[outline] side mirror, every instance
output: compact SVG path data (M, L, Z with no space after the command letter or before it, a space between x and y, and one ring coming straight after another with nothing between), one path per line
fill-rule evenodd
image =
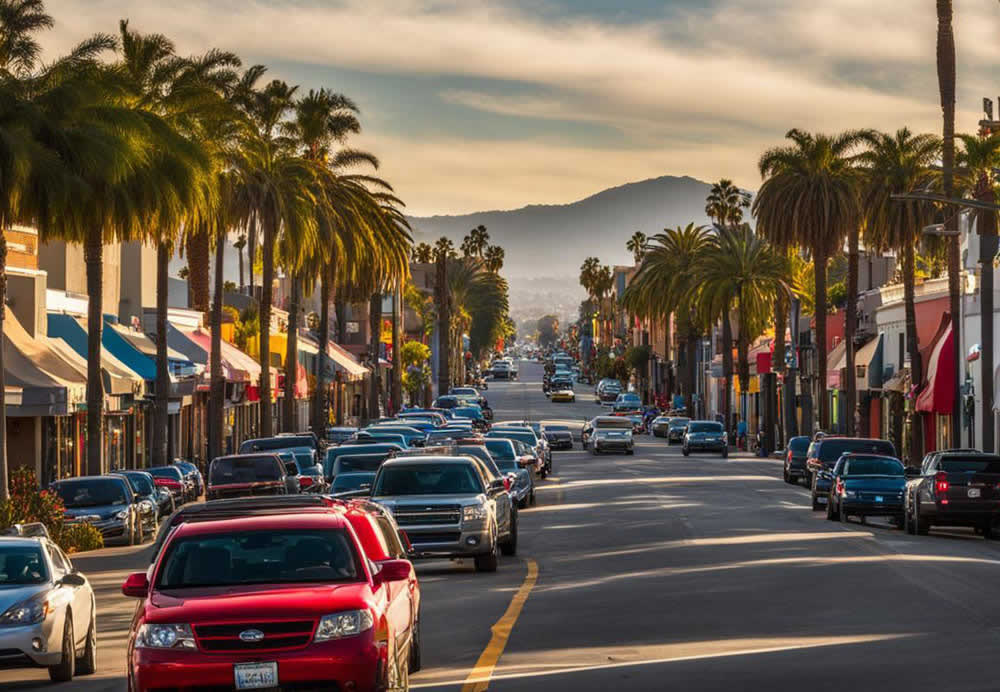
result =
M80 573L72 572L67 574L60 580L61 584L65 586L78 587L84 586L86 584L86 580Z
M375 580L377 584L382 584L390 582L408 580L412 571L412 565L408 560L396 559L391 560L386 560L378 563L379 570L375 575Z
M145 572L138 572L129 575L122 587L122 592L126 597L135 598L144 598L148 595L149 589L149 584L147 576Z

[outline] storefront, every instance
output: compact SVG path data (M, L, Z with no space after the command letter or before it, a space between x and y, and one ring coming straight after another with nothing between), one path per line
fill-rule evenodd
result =
M946 312L942 317L941 327L923 356L925 376L923 386L920 390L915 401L915 411L922 415L924 428L924 452L951 447L952 422L951 418L955 403L955 392L956 366L953 355L954 337L949 316Z

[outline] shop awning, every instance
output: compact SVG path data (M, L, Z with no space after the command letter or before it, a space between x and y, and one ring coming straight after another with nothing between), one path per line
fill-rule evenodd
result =
M904 368L891 376L882 386L882 391L892 392L896 392L905 394L908 388L909 376L909 370Z
M5 356L5 385L22 389L21 404L8 411L9 416L37 416L66 415L73 412L76 406L85 402L86 378L60 356L46 343L32 338L22 326L12 311L7 311L3 324Z
M943 330L940 330L924 365L925 373L925 385L916 398L915 410L920 412L950 415L953 411L955 400L955 383L956 375L954 353L954 338L949 315L944 313L942 324L947 323Z
M855 359L856 378L858 390L881 389L882 385L881 379L882 375L883 349L883 336L880 332L876 337L868 342L858 350Z
M260 366L249 356L243 353L237 348L223 339L221 343L221 360L226 379L233 382L248 382L259 378L261 370ZM201 347L207 355L211 353L211 333L202 328L191 330L182 330L186 337ZM208 364L210 368L210 359Z
M369 369L359 363L355 357L338 344L331 341L328 344L328 356L332 361L336 370L343 374L345 381L358 381L369 375Z
M846 350L847 344L846 340L842 340L831 350L827 357L827 388L839 388L841 385L841 370L846 367Z
M131 369L148 381L154 381L156 377L156 344L144 333L105 321L102 335L104 344L114 356L123 362ZM195 364L182 354L168 346L168 359L171 377L186 377L196 374Z
M72 361L76 357L84 362L84 374L88 350L88 340L86 319L60 313L49 313L47 319L49 341L65 356ZM143 394L144 382L141 376L131 370L102 346L101 359L105 392L112 395L132 394L139 397Z

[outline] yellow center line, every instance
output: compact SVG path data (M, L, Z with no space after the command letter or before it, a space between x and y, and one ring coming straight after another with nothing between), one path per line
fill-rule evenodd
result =
M463 684L462 692L483 692L488 689L490 679L509 638L511 632L529 595L537 580L538 568L537 561L526 559L528 571L523 583L514 596L505 612L492 628L492 637Z

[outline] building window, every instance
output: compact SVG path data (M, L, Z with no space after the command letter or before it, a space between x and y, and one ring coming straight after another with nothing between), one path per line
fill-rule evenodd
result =
M858 364L860 365L856 365L856 377L859 379L865 379L867 376L867 366L862 364Z

